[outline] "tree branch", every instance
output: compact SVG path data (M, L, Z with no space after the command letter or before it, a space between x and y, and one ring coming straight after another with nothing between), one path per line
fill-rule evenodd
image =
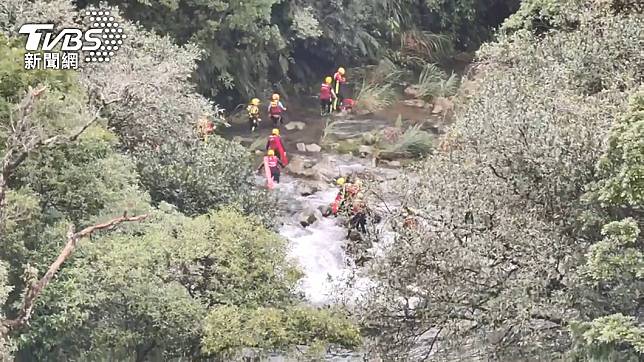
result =
M40 295L45 287L49 284L62 265L71 255L76 248L78 241L84 237L91 235L94 231L107 229L109 230L122 223L140 221L148 218L146 214L133 217L128 217L126 211L122 216L111 220L105 223L93 225L84 229L79 232L74 232L74 226L70 225L67 235L67 242L56 260L52 263L43 277L37 282L32 284L27 288L22 305L17 317L13 319L8 319L0 321L0 339L4 338L12 331L26 324L32 315L36 300Z
M12 126L13 132L7 145L7 149L3 158L0 173L0 226L2 221L2 214L5 204L6 192L9 179L17 167L26 160L31 153L41 148L57 144L72 143L93 124L100 118L100 113L105 106L120 100L120 98L107 101L100 97L101 104L94 113L93 117L78 130L71 134L66 136L58 135L45 139L40 138L36 140L30 139L33 132L30 125L29 116L32 112L36 101L41 94L46 90L46 85L38 89L29 88L27 94L20 104L17 113L18 117Z

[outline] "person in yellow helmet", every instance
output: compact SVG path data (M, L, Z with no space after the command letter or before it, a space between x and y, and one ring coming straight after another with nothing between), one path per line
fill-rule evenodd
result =
M336 97L333 103L333 108L335 111L339 110L339 106L341 106L344 98L345 92L345 82L346 84L345 70L343 67L339 67L337 71L333 76L334 86L334 90Z
M340 187L339 191L331 207L331 212L337 216L338 211L342 209L345 203L347 196L347 189L351 187L351 184L347 182L344 177L341 177L336 180L336 184Z
M269 137L266 146L266 150L275 150L277 153L277 155L284 165L285 167L288 163L288 161L285 150L282 140L280 136L280 132L278 128L272 129L272 133Z
M279 95L273 94L272 100L269 105L268 110L270 117L273 122L273 127L277 127L283 123L282 118L282 112L287 110L279 100Z
M364 195L362 192L358 192L355 196L352 201L352 207L351 212L352 216L350 220L350 226L347 237L350 237L351 233L351 230L355 228L359 232L363 234L367 233L366 227L366 223L367 219L366 217L367 211L366 204L364 200Z
M321 116L324 116L330 114L332 110L332 103L336 96L332 86L332 82L333 80L331 76L327 76L321 86L320 91L319 100L320 98L321 112Z
M260 100L257 98L253 98L247 108L247 111L249 119L249 123L251 132L254 132L258 125L258 122L261 122L260 116L260 112L259 108Z
M276 183L280 183L280 167L284 167L284 165L275 154L275 152L272 148L267 151L267 164L274 182ZM264 167L264 162L262 162L257 169L257 171L261 171L261 168Z

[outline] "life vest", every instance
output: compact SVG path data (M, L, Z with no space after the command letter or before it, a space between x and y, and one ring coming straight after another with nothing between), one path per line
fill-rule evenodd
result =
M254 105L249 105L247 108L248 114L252 116L253 115L259 114L259 107Z
M338 72L337 71L334 75L334 81L337 83L344 83L346 82L346 78Z
M282 111L282 109L278 102L279 101L271 101L269 112L272 115L281 115Z
M270 169L273 169L277 167L278 165L278 158L275 156L268 156L267 158L267 162Z
M274 135L270 135L268 139L269 145L269 149L272 149L278 151L280 150L281 140L282 139L278 136Z
M326 100L331 99L332 95L331 90L331 86L328 84L324 83L321 85L319 98L322 100Z

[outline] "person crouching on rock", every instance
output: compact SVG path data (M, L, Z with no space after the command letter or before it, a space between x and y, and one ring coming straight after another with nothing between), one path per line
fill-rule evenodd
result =
M280 183L280 168L283 167L283 163L275 156L275 150L269 149L267 153L267 162L272 178L275 183ZM258 173L264 166L263 161L257 169Z
M350 227L348 237L350 236L351 230L353 227L359 232L366 234L366 204L364 201L364 196L362 192L360 192L353 198L352 213L352 217L350 221L351 229Z

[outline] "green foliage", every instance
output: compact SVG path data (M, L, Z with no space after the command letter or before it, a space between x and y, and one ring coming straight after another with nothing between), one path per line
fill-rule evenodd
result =
M13 288L12 286L8 285L8 265L4 262L0 260L0 305L4 305L9 295ZM12 341L8 339L0 338L0 360L7 361L11 359L11 352L13 352L14 346L12 345ZM0 318L4 318L4 314L0 312Z
M297 37L302 39L315 38L319 38L323 34L321 28L320 30L319 22L315 16L311 7L295 7L293 11L293 20L292 29Z
M512 32L522 29L528 30L537 33L546 31L554 27L561 28L570 25L570 21L565 16L572 13L564 11L564 8L568 8L576 6L580 6L582 2L575 0L530 0L523 1L518 11L510 16L503 24L503 30Z
M453 73L448 77L446 73L435 65L433 64L427 64L419 75L418 82L415 87L418 91L419 97L424 98L449 97L455 94L459 85L459 79L457 75Z
M223 306L214 309L210 312L205 323L205 335L203 345L204 350L209 353L221 353L245 347L251 347L265 349L284 349L298 345L335 344L350 348L358 346L361 342L361 337L359 331L339 313L328 310L321 310L304 306L297 306L287 310L275 308L262 308L250 310L232 306Z
M217 348L224 340L213 338L224 335L229 339L225 349L241 347L284 348L291 344L306 343L319 338L334 344L355 345L359 334L341 315L313 311L297 306L297 300L292 291L301 275L292 262L286 259L286 241L265 229L255 220L229 209L222 210L192 219L170 210L169 205L163 204L165 212L155 211L152 218L141 226L132 225L119 232L84 242L76 257L59 276L59 281L47 289L31 328L22 338L22 350L37 359L57 357L69 360L93 360L103 356L121 360L131 357L157 359L197 356L202 338L205 354L218 354L224 348ZM234 321L244 320L244 314L258 318L259 327L264 321L287 334L271 337L248 324L236 329ZM284 319L270 320L268 310L283 314Z
M50 86L50 90L57 91L67 94L77 92L78 88L73 72L42 70L25 70L23 64L25 50L22 41L18 38L9 38L0 33L0 53L4 54L0 62L0 119L4 123L8 118L13 104L19 103L24 93L29 86L36 88L39 84Z
M374 285L363 305L361 317L374 333L377 350L383 359L412 359L417 346L428 348L432 341L417 336L441 330L432 355L437 359L476 355L493 360L554 360L575 358L593 343L608 345L619 361L621 356L640 358L632 344L640 335L642 237L635 227L643 224L640 209L623 202L631 191L632 177L619 178L639 162L639 137L633 110L626 110L626 99L639 88L643 69L632 64L640 52L638 44L644 24L638 14L611 14L599 2L588 2L584 7L563 9L563 16L578 19L574 27L536 35L523 31L506 34L481 49L476 93L462 104L442 149L414 167L397 184L405 186L396 193L404 210L391 212L387 226L397 232L393 241L375 240L387 244L384 256L375 255L368 274ZM614 178L625 190L624 199L615 198L616 204L588 202L586 193ZM583 342L569 328L577 322L596 326ZM608 140L608 167L597 167ZM612 328L602 328L614 313L625 317L611 322ZM607 223L603 242L600 229ZM586 272L594 273L600 280L595 280ZM628 159L621 158L628 149ZM383 194L393 190L382 188Z
M53 220L66 219L76 223L87 222L105 208L110 208L114 203L136 194L138 187L138 178L132 161L114 150L116 139L114 135L101 128L97 127L90 130L75 145L61 145L35 155L17 172L14 183L15 187L24 187L39 195L41 206L44 214Z
M391 84L375 83L369 83L364 80L356 98L358 109L370 112L375 112L383 109L393 104L397 97L397 95Z
M426 131L420 129L420 125L416 125L408 128L399 136L395 142L385 149L388 152L404 154L409 157L420 158L425 156L431 153L432 149L434 136Z
M272 202L269 195L256 189L253 182L254 165L251 164L251 159L245 147L212 135L208 143L196 142L181 144L172 140L160 146L158 150L151 150L141 154L138 160L142 184L149 190L154 202L166 201L178 207L181 211L191 215L206 213L210 209L233 203L240 205L245 211L264 216L266 220L272 219Z
M600 202L634 208L641 208L644 203L644 92L640 91L631 97L629 111L613 125L608 141L608 149L605 156L601 159L598 165L599 172L604 178L597 186L599 190L598 198Z
M633 317L628 317L621 314L614 314L604 317L598 318L591 322L578 324L574 326L573 333L580 335L580 345L576 348L582 351L580 357L586 360L597 361L635 361L639 360L637 354L629 353L628 349L632 348L640 354L644 354L644 326Z
M640 231L635 220L631 218L617 222L613 222L605 225L602 231L604 239L591 247L588 252L587 261L588 276L593 280L598 282L611 283L627 280L644 280L644 252L638 248L637 244Z

